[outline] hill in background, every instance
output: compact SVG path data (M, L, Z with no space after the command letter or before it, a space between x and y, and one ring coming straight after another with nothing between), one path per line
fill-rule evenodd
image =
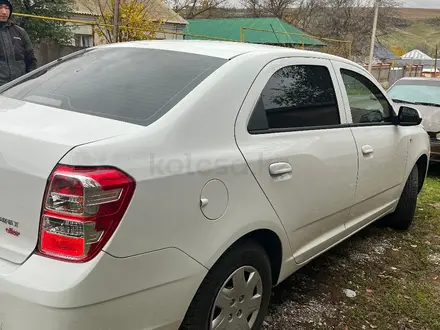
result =
M430 19L440 18L440 9L416 8L400 8L399 11L400 14L403 19L412 20L416 20L421 19L425 20Z
M435 48L438 44L440 54L440 9L424 9L402 8L399 10L401 18L393 33L379 37L379 40L390 49L396 52L400 51L405 53L414 49L418 49L431 56L435 56Z

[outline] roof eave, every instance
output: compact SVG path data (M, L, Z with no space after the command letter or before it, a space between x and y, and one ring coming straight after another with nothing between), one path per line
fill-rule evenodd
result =
M98 17L101 15L92 13L78 12L73 12L70 14L76 15L80 15L92 17ZM166 19L165 23L170 23L174 24L183 25L187 26L189 23L185 20L182 18L183 21L167 20ZM157 22L157 20L154 20L154 22Z

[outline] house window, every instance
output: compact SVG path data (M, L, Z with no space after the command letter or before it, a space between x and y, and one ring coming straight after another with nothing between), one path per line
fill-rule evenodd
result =
M75 37L75 46L78 47L85 47L85 48L94 46L93 45L93 37L90 35L84 35L76 34Z

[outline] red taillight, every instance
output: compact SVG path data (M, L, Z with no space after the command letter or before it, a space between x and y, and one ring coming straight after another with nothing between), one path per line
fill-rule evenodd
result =
M114 232L121 220L132 198L135 188L135 181L126 174L116 169L104 167L73 167L62 165L56 167L50 177L44 201L39 243L38 248L39 252L44 255L75 262L84 262L90 260L102 249Z

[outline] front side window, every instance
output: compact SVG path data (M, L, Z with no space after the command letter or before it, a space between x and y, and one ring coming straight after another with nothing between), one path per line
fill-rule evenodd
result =
M277 129L286 130L292 129L331 126L340 124L339 112L336 95L328 67L315 65L295 65L281 68L272 75L262 92L250 120L248 127L249 132L254 132Z
M392 113L390 105L384 96L376 85L364 76L349 70L342 69L341 72L347 94L351 112L353 124L382 123L391 123L391 119Z
M57 62L50 66L33 71L31 75L13 82L5 87L1 88L0 95L7 97L57 108L61 111L71 111L147 126L159 118L181 101L190 92L213 72L227 62L225 59L183 52L133 47L104 47L82 51Z

